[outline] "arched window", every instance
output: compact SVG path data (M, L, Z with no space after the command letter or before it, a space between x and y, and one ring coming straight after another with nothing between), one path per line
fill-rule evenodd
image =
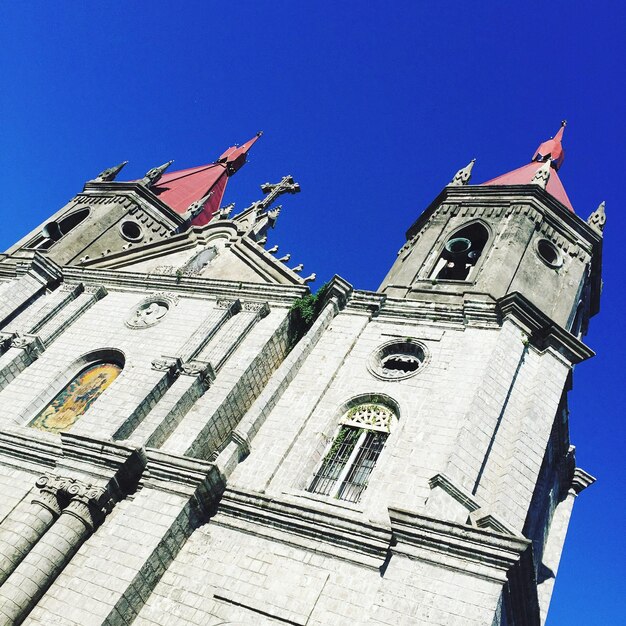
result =
M308 489L312 493L328 496L355 503L359 501L392 427L397 419L395 413L385 405L375 402L359 404L346 411L341 418L339 429L323 459Z
M484 249L489 237L487 229L481 223L475 222L459 230L449 237L431 275L438 280L456 280L463 281L470 280L473 270Z
M123 367L123 360L103 362L92 362L81 370L29 423L30 427L54 433L58 433L68 431L102 393L119 375Z

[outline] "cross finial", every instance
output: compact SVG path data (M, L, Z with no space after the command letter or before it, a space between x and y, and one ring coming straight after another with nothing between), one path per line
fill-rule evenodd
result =
M282 178L281 182L274 184L266 183L261 186L261 191L266 194L267 194L265 198L257 203L258 208L262 211L267 209L279 196L286 193L295 194L301 191L299 183L296 183L291 175L289 175Z

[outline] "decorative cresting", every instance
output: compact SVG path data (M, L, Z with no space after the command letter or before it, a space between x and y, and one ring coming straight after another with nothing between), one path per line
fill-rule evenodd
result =
M382 345L373 352L368 363L368 368L371 373L378 378L386 380L403 380L415 375L422 369L426 362L429 354L425 346L411 338L407 338L403 340L392 340Z
M160 322L168 313L171 307L177 305L178 301L178 297L171 294L159 293L151 296L143 300L135 307L126 321L126 325L130 328L137 329L141 329L153 326Z
M113 505L113 500L106 489L74 479L49 475L40 478L37 482L43 490L50 489L55 491L57 502L61 503L61 514L38 539L0 588L0 624L14 624L21 623L92 532L100 525ZM29 584L24 586L24 580L28 580Z
M70 429L78 419L82 416L109 385L115 380L122 370L122 366L117 363L109 362L99 362L90 365L84 369L59 392L47 406L29 423L30 427L49 432L56 433L64 432Z
M340 420L340 424L389 433L390 431L395 414L387 407L381 404L372 403L370 404L361 404L348 410Z

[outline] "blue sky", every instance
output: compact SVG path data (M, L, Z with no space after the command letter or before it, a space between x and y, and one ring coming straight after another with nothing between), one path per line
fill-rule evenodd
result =
M0 248L5 248L60 207L102 169L128 159L124 177L133 178L172 158L175 170L213 161L226 147L265 130L248 163L230 182L226 197L241 209L260 196L258 185L293 173L303 193L284 198L284 209L269 242L319 276L318 285L336 272L361 289L376 289L403 242L403 233L459 168L476 156L473 182L481 182L528 162L538 144L555 133L562 118L569 120L564 143L568 155L559 174L579 215L585 219L603 199L607 204L602 311L593 321L586 341L599 355L575 369L575 389L570 396L572 441L577 445L578 464L599 479L577 501L547 625L619 624L623 619L624 575L624 376L622 370L624 347L624 188L626 125L624 121L626 4L619 2L414 2L241 1L228 3L194 2L3 3L0 25L0 185Z

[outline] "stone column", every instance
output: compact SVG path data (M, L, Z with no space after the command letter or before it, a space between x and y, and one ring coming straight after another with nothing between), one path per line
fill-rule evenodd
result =
M21 623L92 532L103 520L110 507L111 502L108 492L102 488L71 480L69 486L64 491L70 501L57 520L36 544L0 588L0 626L7 626Z
M63 485L63 480L51 475L43 475L36 482L36 486L39 490L30 501L25 499L21 504L17 506L0 527L0 586L6 580L59 516L61 511L58 499L58 491Z

